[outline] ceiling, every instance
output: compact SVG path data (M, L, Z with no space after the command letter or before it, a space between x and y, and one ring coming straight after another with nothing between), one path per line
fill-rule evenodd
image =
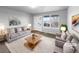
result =
M67 6L39 6L35 8L32 8L28 6L7 6L8 8L20 11L25 12L27 12L32 14L41 13L52 11L56 11L66 9L69 7Z

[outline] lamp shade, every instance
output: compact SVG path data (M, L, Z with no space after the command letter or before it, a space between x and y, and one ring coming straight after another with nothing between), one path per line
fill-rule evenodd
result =
M27 27L29 29L31 29L31 24L28 24Z
M7 33L7 31L4 25L2 24L0 24L0 35L3 35Z
M31 24L28 24L28 27L31 27Z
M60 31L64 31L63 32L67 31L67 25L63 24L62 24L60 28Z

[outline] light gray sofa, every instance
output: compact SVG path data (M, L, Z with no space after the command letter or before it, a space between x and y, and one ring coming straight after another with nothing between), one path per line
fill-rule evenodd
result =
M22 27L16 27L8 28L7 40L8 42L12 42L13 41L21 38L30 34L31 34L31 30L28 30L26 27L26 26Z

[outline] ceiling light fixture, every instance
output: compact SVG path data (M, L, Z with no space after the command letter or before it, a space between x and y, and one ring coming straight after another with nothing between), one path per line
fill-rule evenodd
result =
M30 6L28 7L34 8L38 7L36 6Z

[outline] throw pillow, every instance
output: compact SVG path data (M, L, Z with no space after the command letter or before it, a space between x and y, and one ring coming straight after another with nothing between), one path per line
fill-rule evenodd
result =
M13 28L15 29L15 33L17 33L17 31L18 33L17 28Z
M67 36L71 35L70 34L69 31L66 31Z
M63 48L63 52L66 53L74 53L75 50L72 44L68 41L64 44Z
M72 44L75 48L76 52L79 52L79 41L77 39L73 38L71 42Z
M15 33L15 32L14 28L10 28L10 33Z
M27 30L27 27L25 25L24 30Z
M79 43L74 47L76 48L76 52L79 53Z
M72 35L68 35L66 39L66 41L70 41L70 43L73 38L73 36Z
M19 32L22 31L21 27L17 28L18 33Z
M67 35L66 34L65 32L62 32L61 37L62 40L66 40Z
M79 40L75 39L74 37L71 42L72 43L79 43Z
M21 27L22 31L24 31L24 27Z

